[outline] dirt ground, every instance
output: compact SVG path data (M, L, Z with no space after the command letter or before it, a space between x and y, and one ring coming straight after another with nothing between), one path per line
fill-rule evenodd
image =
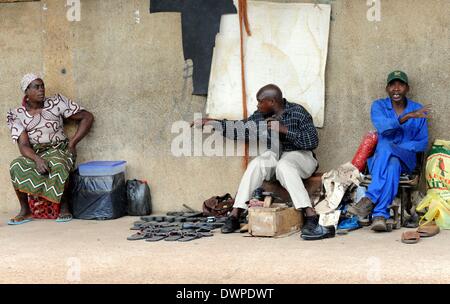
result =
M389 233L376 233L364 228L347 235L319 241L301 241L298 233L279 239L250 237L239 233L224 235L217 231L214 236L185 243L163 241L152 243L141 241L127 241L126 237L134 233L129 229L137 217L126 217L109 221L90 221L76 220L66 223L57 223L52 220L38 220L18 226L7 226L7 220L14 214L0 214L0 283L160 283L377 283L450 283L450 231L443 231L436 236L412 245L403 244L400 240L402 229Z

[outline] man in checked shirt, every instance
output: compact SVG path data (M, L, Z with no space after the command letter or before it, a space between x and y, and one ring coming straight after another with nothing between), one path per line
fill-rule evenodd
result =
M234 139L240 139L245 140L258 139L265 134L269 134L268 129L278 133L280 146L279 151L282 157L272 149L266 151L252 160L249 164L241 180L231 213L222 229L222 233L231 233L240 228L239 217L248 207L246 203L251 199L254 191L261 186L264 180L270 180L274 174L283 187L289 192L295 208L304 212L305 218L305 223L302 229L301 237L306 240L321 239L334 236L334 227L325 227L318 224L318 216L312 206L311 201L302 180L308 178L316 171L318 163L312 151L318 146L318 135L311 116L301 105L291 103L284 99L281 91L275 84L269 84L259 90L256 97L258 101L257 110L247 119L238 124L234 121L221 120L206 118L193 122L197 126L208 124L213 125L216 130L222 130L224 136ZM271 145L270 136L267 142Z

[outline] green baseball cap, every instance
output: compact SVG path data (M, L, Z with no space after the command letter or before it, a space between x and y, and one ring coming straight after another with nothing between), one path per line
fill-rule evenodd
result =
M388 76L387 81L388 85L391 81L396 80L400 80L407 84L408 84L408 76L402 71L397 71L399 70L391 72Z

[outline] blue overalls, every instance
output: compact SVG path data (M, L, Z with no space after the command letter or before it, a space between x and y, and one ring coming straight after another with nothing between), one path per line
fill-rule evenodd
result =
M384 216L387 220L390 216L388 207L390 206L397 194L400 176L403 173L409 173L416 167L416 153L427 150L428 140L427 118L411 118L401 125L398 119L409 113L422 108L422 105L407 98L407 104L403 113L399 117L392 106L391 98L380 99L373 102L371 110L371 120L378 133L378 142L375 153L368 161L368 166L372 179L367 191L366 195L375 205L373 216Z

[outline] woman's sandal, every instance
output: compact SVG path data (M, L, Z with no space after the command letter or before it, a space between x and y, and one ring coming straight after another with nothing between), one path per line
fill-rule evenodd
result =
M69 213L65 214L62 215L61 216L61 213L55 221L58 222L68 222L72 220L73 219L73 215Z
M31 216L29 217L21 216L19 215L9 220L7 224L10 225L19 225L24 224L33 220Z

